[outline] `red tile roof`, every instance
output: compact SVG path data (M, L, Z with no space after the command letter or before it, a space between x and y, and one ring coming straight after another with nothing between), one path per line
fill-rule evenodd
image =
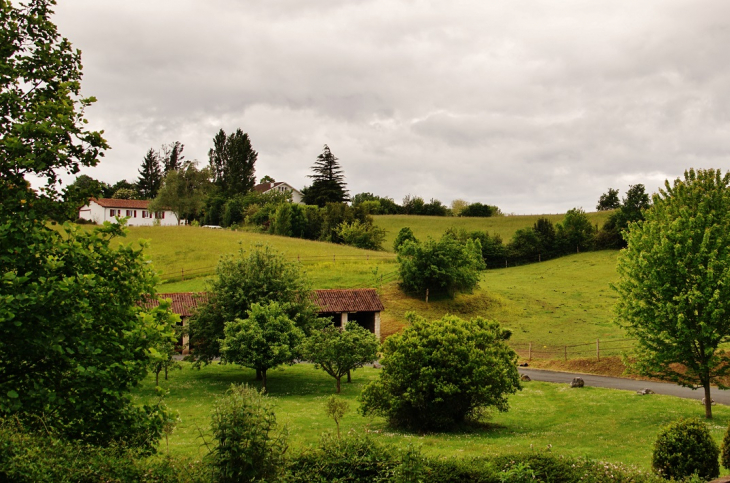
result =
M376 312L384 310L384 306L380 300L375 289L350 289L346 290L334 289L328 290L316 290L314 294L314 301L318 306L321 313L362 312Z
M99 199L93 198L90 200L93 201L105 208L116 208L139 209L147 209L149 205L150 201L148 200L129 200L121 199L103 198Z
M384 306L380 300L375 289L350 289L346 290L334 289L327 290L315 290L312 297L319 308L319 313L366 312L376 312L384 310ZM158 294L161 299L172 299L172 311L183 317L192 316L198 306L208 302L208 296L206 292L189 292L185 293L162 293ZM155 300L150 300L143 305L148 308L156 307L159 303Z
M283 184L283 182L266 182L268 183L264 183L258 184L253 187L254 191L255 191L262 194L268 191L276 186Z
M162 293L158 294L159 298L164 299L171 299L172 304L171 305L172 312L184 317L188 317L193 315L198 306L207 303L208 299L208 294L205 292L187 292L185 293ZM147 308L157 307L160 303L156 300L149 300L143 304Z

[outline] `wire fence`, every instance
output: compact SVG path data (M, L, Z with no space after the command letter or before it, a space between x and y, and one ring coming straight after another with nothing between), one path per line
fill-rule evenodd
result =
M633 343L636 339L622 339L604 340L596 339L595 343L593 342L580 344L566 345L549 345L530 342L526 343L509 344L522 359L530 360L537 359L560 359L567 360L573 358L595 358L600 361L601 357L621 355L633 353L635 347Z

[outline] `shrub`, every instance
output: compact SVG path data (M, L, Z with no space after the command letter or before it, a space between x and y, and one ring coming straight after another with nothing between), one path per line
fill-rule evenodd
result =
M287 449L287 434L285 429L277 435L272 434L277 425L272 403L267 396L244 384L239 386L233 384L225 396L218 401L213 410L211 426L216 445L209 457L219 482L252 481L256 479L276 479L284 469L284 455Z
M367 385L360 396L362 413L384 416L394 426L418 430L442 430L461 422L467 417L476 415L484 408L493 407L500 411L508 410L507 395L515 393L520 387L516 365L517 355L505 342L509 335L496 322L478 318L467 321L448 315L439 320L429 321L408 312L409 326L403 332L389 337L383 345L383 368L379 379Z
M324 434L317 449L303 453L295 458L289 466L288 481L294 482L331 481L365 482L386 481L398 465L397 451L394 447L377 442L371 436L351 433L342 438L338 438L329 434Z
M358 220L354 220L353 222L340 224L337 229L337 234L344 244L354 246L358 248L372 250L382 250L382 243L385 238L386 232L382 229L377 227L371 223L363 223Z
M407 241L401 246L398 252L397 259L400 265L399 270L402 285L405 290L417 293L422 293L428 290L432 293L445 293L453 297L457 291L464 292L470 292L477 286L479 279L479 271L485 268L479 241L470 239L465 242L461 242L452 235L447 233L439 241L429 240L423 243Z
M667 479L681 480L697 473L699 477L708 480L715 478L719 475L719 449L713 439L706 424L697 419L681 419L662 427L655 443L652 458L652 467L658 474Z

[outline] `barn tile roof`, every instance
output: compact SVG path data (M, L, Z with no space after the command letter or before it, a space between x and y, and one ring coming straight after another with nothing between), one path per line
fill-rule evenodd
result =
M158 294L159 298L164 299L171 299L172 304L171 305L172 312L184 317L192 316L198 306L208 302L208 294L205 292L185 292L183 293L162 293ZM158 300L149 300L144 303L145 308L150 308L157 307L159 304Z
M314 300L322 313L337 312L375 312L384 310L384 306L380 300L375 289L350 289L346 290L334 289L328 290L316 290L314 294Z
M99 199L93 198L90 200L93 201L105 208L116 208L139 209L147 209L149 205L150 201L148 200L129 200L121 199L103 198Z
M319 308L319 313L364 312L376 312L384 310L384 306L380 300L375 289L349 289L345 290L335 289L315 290L312 299ZM173 312L183 317L191 317L198 306L208 302L208 296L206 292L188 292L184 293L159 293L159 297L163 299L171 299L172 303L171 308ZM159 305L158 300L150 300L144 303L144 307L151 308Z

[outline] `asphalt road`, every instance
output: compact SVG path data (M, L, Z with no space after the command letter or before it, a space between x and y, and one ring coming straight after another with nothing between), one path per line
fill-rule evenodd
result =
M585 386L600 387L622 390L637 391L647 388L658 394L667 395L701 401L704 396L704 392L702 388L695 390L670 383L654 382L612 377L566 372L560 372L519 367L519 373L528 375L532 380L555 383L565 383L570 384L574 377L580 377L584 380ZM717 404L730 405L730 391L726 391L713 387L711 391L711 397Z

